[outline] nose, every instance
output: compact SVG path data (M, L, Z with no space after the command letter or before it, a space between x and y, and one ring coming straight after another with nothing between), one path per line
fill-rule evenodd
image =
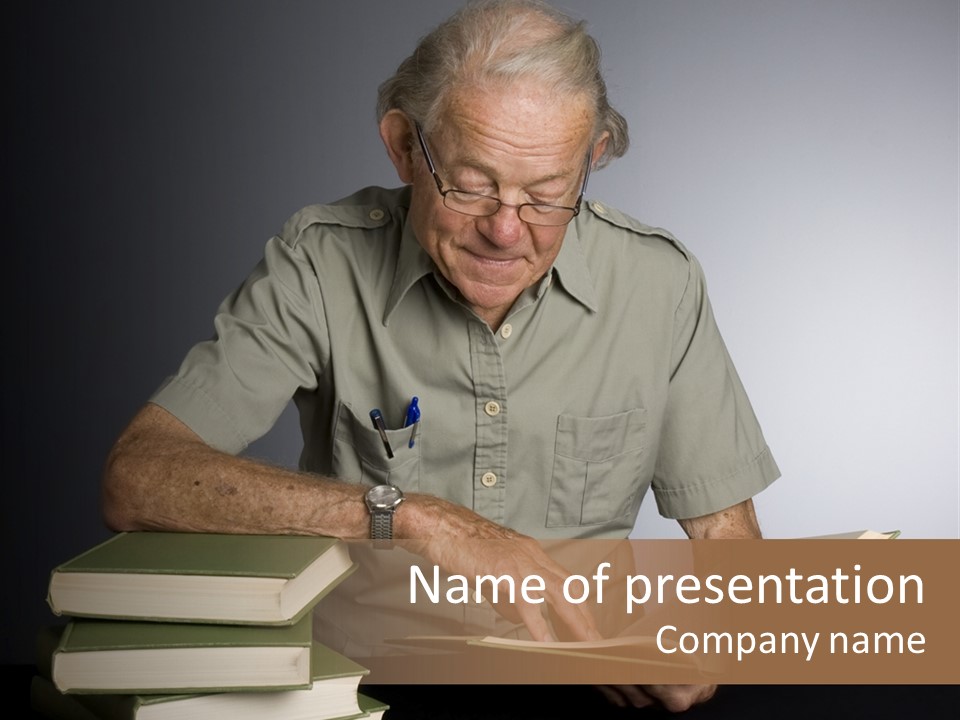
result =
M477 226L480 233L492 243L500 247L508 247L514 245L521 240L526 230L524 222L520 220L517 206L503 204L494 215L478 218Z

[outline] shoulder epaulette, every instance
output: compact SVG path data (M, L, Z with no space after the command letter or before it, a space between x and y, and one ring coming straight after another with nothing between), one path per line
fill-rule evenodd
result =
M345 200L329 204L316 204L307 206L296 213L286 222L281 232L282 240L294 246L306 228L316 224L335 225L346 228L369 229L382 227L392 220L388 203L378 203L377 195L371 187L370 192L361 192Z
M598 201L592 200L585 204L594 217L623 229L645 236L663 238L673 245L685 255L689 254L681 242L668 231L661 228L647 225L615 208Z

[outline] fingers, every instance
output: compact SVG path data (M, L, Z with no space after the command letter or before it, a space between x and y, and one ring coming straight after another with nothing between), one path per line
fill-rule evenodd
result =
M494 523L461 506L442 502L428 496L416 496L420 503L409 504L430 522L422 521L419 525L430 526L430 532L421 527L423 544L417 543L417 552L447 571L469 578L490 576L494 578L511 577L515 588L524 587L524 579L536 576L543 580L542 590L534 589L530 594L533 603L519 597L512 607L501 601L495 604L496 610L511 620L517 615L536 640L556 639L543 612L546 605L556 618L576 640L593 640L601 638L587 605L568 602L562 589L569 573L550 557L536 540Z
M545 589L541 594L553 615L552 620L561 624L577 640L598 640L602 637L597 629L588 605L569 602L564 593L563 586L567 576L567 571L550 558L536 542L524 547L527 557L523 564L533 568L544 579ZM547 628L547 623L539 609L535 619L532 614L520 613L524 623L535 639L541 639L536 633L538 629L531 626L527 618L537 625L541 623ZM548 639L554 639L553 632Z
M611 686L597 686L596 689L612 704L618 707L627 707L626 701L622 694L615 688Z
M552 619L555 625L561 625L573 639L589 641L603 639L596 626L593 616L585 605L572 604L560 593L547 599L553 615Z
M615 686L598 686L597 689L613 704L619 707L629 707L640 708L658 704L671 712L684 712L694 705L710 699L716 691L717 685L617 685Z
M643 691L657 700L668 710L672 712L682 712L697 704L704 702L709 699L716 693L717 685L649 685L643 687Z
M619 707L631 707L638 708L647 707L655 704L656 702L652 696L645 692L641 686L633 685L620 685L618 686L597 686L597 688L607 699L611 703Z
M546 619L541 612L539 606L523 603L518 606L518 614L521 621L530 633L534 640L542 642L550 642L555 640L548 623Z

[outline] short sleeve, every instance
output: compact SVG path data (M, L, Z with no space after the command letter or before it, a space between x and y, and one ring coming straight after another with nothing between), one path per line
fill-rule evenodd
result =
M274 236L266 245L264 257L243 284L221 304L215 319L215 336L190 350L176 375L167 379L150 399L176 416L211 446L230 453L237 453L269 430L297 390L313 390L329 356L329 342L322 298L316 274L309 260L297 244Z
M690 264L688 281L675 314L672 363L667 402L656 468L652 485L660 513L671 518L697 517L719 511L752 497L779 477L779 470L764 439L761 429L717 327L707 293L702 270L694 257L688 255Z

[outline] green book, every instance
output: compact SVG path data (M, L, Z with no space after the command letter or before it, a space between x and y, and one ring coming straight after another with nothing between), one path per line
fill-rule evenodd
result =
M248 624L291 624L301 619L313 605L355 569L345 543L335 538L308 536L281 536L138 532L119 534L52 570L47 601L56 615L177 622Z
M63 694L49 681L50 659L63 633L64 627L46 627L37 635L38 669L41 675L34 678L31 688L32 705L36 711L48 717L82 720L198 720L205 717L214 720L342 720L369 716L374 720L378 720L388 706L357 692L360 680L370 671L353 661L315 641L311 648L311 671L312 685L309 689L297 690L203 694Z
M124 695L74 695L60 693L48 679L36 675L31 682L31 707L35 713L53 720L200 720L327 720L381 719L388 706L353 690L351 697L333 698L333 691L298 690L257 693L227 693L215 695L160 695L146 696Z
M390 706L362 693L358 693L359 706L362 712L371 720L381 720L385 712L389 709Z
M358 685L366 669L320 644L315 644L312 650L313 683L310 689L263 692L237 692L191 695L76 695L81 705L103 720L234 720L342 720L364 717L366 713L359 707Z
M296 624L289 626L237 626L90 620L78 619L68 623L52 656L51 679L61 692L145 694L306 688L311 685L312 616L308 614Z

